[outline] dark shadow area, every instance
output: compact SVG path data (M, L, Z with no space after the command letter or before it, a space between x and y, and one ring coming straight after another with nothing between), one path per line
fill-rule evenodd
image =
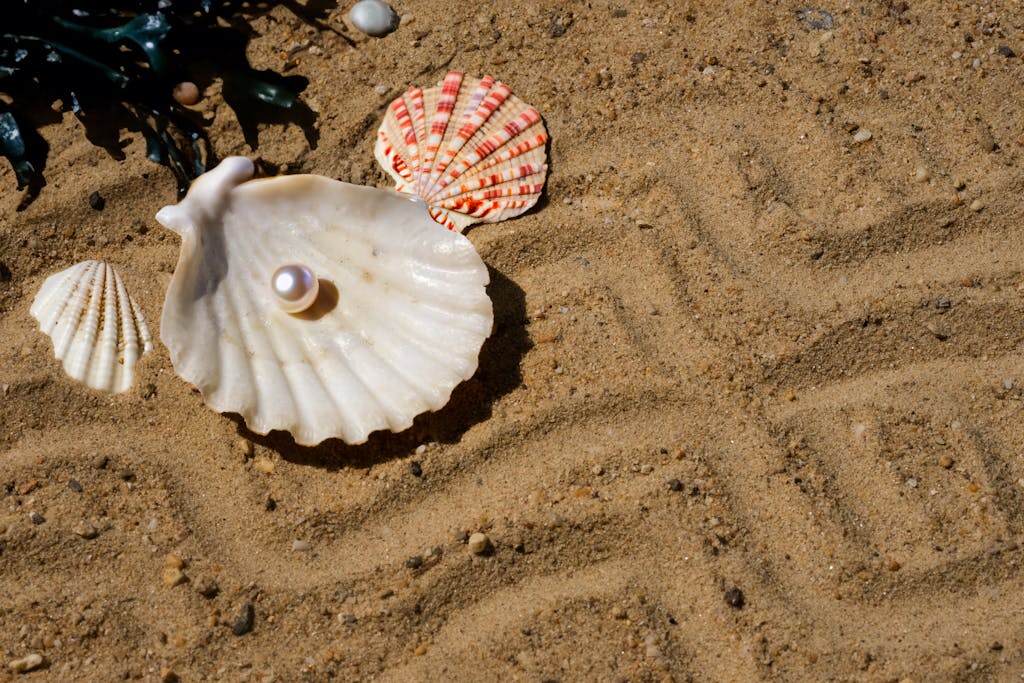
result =
M307 3L211 3L207 0L115 1L100 4L57 0L18 3L18 10L5 13L0 36L0 92L7 98L0 115L9 115L6 128L13 132L12 143L0 146L0 153L14 165L19 189L29 187L21 207L27 206L45 184L43 176L48 148L36 130L61 118L49 109L57 102L61 112L73 112L84 125L87 139L119 160L124 158L122 131L139 132L145 137L147 159L168 166L177 178L179 194L183 196L192 179L217 164L205 131L210 121L173 98L175 84L190 80L205 90L215 78L222 80L224 101L234 110L247 143L255 150L258 144L257 131L260 124L299 125L312 149L317 146L316 115L298 96L309 86L305 77L252 68L245 51L254 34L251 22L281 4L302 21L319 30L338 31L325 24L330 12L337 6L336 0L312 0Z
M292 314L292 316L300 319L313 321L321 318L336 308L340 298L339 289L330 281L318 277L318 287L317 298L308 309Z
M241 436L274 451L289 462L333 470L345 467L367 468L379 463L409 455L419 445L428 441L455 444L470 427L491 417L493 404L520 385L522 380L520 366L522 358L531 346L526 327L525 294L518 285L489 266L490 282L487 291L493 302L495 326L493 334L483 343L476 375L455 388L448 404L439 411L419 415L409 429L397 434L386 431L374 432L366 443L351 447L338 439L331 439L313 447L299 446L288 432L276 431L264 436L249 431L240 416L231 414Z

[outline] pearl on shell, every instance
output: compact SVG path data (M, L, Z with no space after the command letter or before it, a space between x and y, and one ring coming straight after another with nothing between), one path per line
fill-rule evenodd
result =
M271 279L271 289L280 308L289 313L297 313L308 309L316 300L319 288L319 284L316 276L310 268L300 264L288 264L278 268L274 273Z

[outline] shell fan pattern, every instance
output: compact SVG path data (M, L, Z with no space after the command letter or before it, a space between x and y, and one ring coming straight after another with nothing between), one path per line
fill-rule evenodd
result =
M255 170L248 158L230 157L194 182L184 201L159 211L156 219L182 236L182 248L164 305L160 332L177 374L200 389L207 404L219 412L239 413L255 433L288 430L299 444L312 445L337 436L351 444L362 443L376 429L408 429L416 415L445 406L454 387L474 374L481 346L490 333L494 314L485 288L489 272L469 240L434 223L421 203L390 190L357 186L314 175L284 176L247 182Z
M476 222L494 222L519 215L534 205L540 197L547 172L545 147L548 137L541 115L514 95L506 85L489 76L480 79L466 78L461 72L448 72L440 86L423 90L413 87L390 105L378 133L375 149L376 159L397 184L397 191L418 196L428 204L430 214L439 224L460 232Z
M62 361L64 369L68 375L94 389L121 392L129 390L134 377L134 366L141 356L153 348L152 338L139 307L129 295L118 273L108 263L89 259L50 277L44 282L29 311L40 324L40 329L53 340L55 357Z

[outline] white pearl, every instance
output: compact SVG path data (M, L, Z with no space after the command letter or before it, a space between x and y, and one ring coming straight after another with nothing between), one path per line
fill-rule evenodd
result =
M359 30L373 37L382 37L394 31L399 26L399 17L392 7L382 0L362 0L354 5L348 15L351 22Z
M299 264L288 264L278 268L274 273L271 279L271 289L280 308L289 313L296 313L308 309L316 300L318 293L319 285L316 275L306 266Z

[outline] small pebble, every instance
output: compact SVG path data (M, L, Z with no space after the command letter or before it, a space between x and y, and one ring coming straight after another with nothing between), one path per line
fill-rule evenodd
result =
M423 565L423 561L422 557L418 555L414 555L406 560L405 563L406 568L413 569L418 569Z
M998 47L998 53L1002 56L1006 58L1011 58L1016 56L1015 52L1008 46L1003 45Z
M948 311L951 307L951 300L947 297L941 296L936 299L935 305L938 310L943 311Z
M478 555L481 555L489 551L492 547L490 539L484 534L480 532L476 532L469 537L468 542L468 546L471 552Z
M22 673L31 671L37 669L44 663L44 659L42 655L36 653L32 653L21 658L12 660L8 663L8 668L15 673Z
M382 83L375 85L373 89L376 94L382 97L387 95L390 89L389 85Z
M68 480L67 486L70 490L76 493L81 493L83 490L81 483L74 479Z
M938 464L945 469L949 469L953 466L954 462L951 456L947 454L942 454L938 460Z
M187 580L186 575L178 568L169 566L164 568L162 575L162 580L165 586L169 588L184 584Z
M255 450L253 442L244 438L240 438L236 440L236 447L241 454L243 463L252 458L254 454Z
M745 603L745 597L742 591L737 587L733 587L725 592L724 597L726 603L735 608L740 609L744 607Z
M198 578L194 585L196 591L203 597L207 599L213 599L219 592L219 587L215 580L206 575L203 575Z
M969 206L969 209L973 212L979 212L985 208L985 205L983 201L979 199L975 199Z
M90 540L96 538L98 534L98 531L92 523L86 520L83 520L78 523L74 529L74 533L84 539Z
M873 135L870 130L864 129L859 129L854 135L852 140L856 143L863 143L868 141L872 139Z
M104 455L96 455L90 462L91 466L97 469L104 469L109 462L109 458Z
M423 473L421 464L417 461L411 461L409 464L409 469L411 474L415 477L421 477Z
M914 178L915 182L922 183L926 182L930 179L931 175L927 168L920 166L915 170Z
M36 511L29 512L29 518L32 524L36 525L40 525L46 522L44 517Z
M683 490L684 486L682 482L678 479L671 479L668 483L669 489L674 492L678 492Z
M458 530L455 534L455 540L460 543L467 543L469 539L469 534L464 530Z
M643 474L649 474L653 472L653 466L649 464L645 464L641 466L640 471Z
M907 479L906 482L907 486L911 488L917 488L918 484L919 483L917 479L912 477L912 478Z
M357 29L370 36L380 38L389 34L398 28L400 20L398 15L390 5L380 0L360 0L349 11L348 18Z
M592 467L592 474L596 476L601 476L604 472L604 468L599 464L597 464Z
M102 211L105 206L105 200L98 191L93 191L89 196L88 201L91 208L98 211Z
M291 549L294 551L306 552L312 550L312 545L308 541L302 540L295 540L292 542Z
M273 474L275 470L274 462L266 458L261 457L254 460L254 465L257 470L268 475Z
M198 87L194 82L184 81L174 86L172 95L175 101L182 105L189 106L196 104L200 98L200 92Z
M232 627L232 633L236 636L241 636L247 634L253 629L255 614L253 604L247 603L241 607Z
M184 568L185 564L184 560L179 556L169 552L164 559L164 566L177 569L181 569Z
M619 620L627 618L627 613L625 609L620 605L616 605L612 607L611 615L612 617Z

